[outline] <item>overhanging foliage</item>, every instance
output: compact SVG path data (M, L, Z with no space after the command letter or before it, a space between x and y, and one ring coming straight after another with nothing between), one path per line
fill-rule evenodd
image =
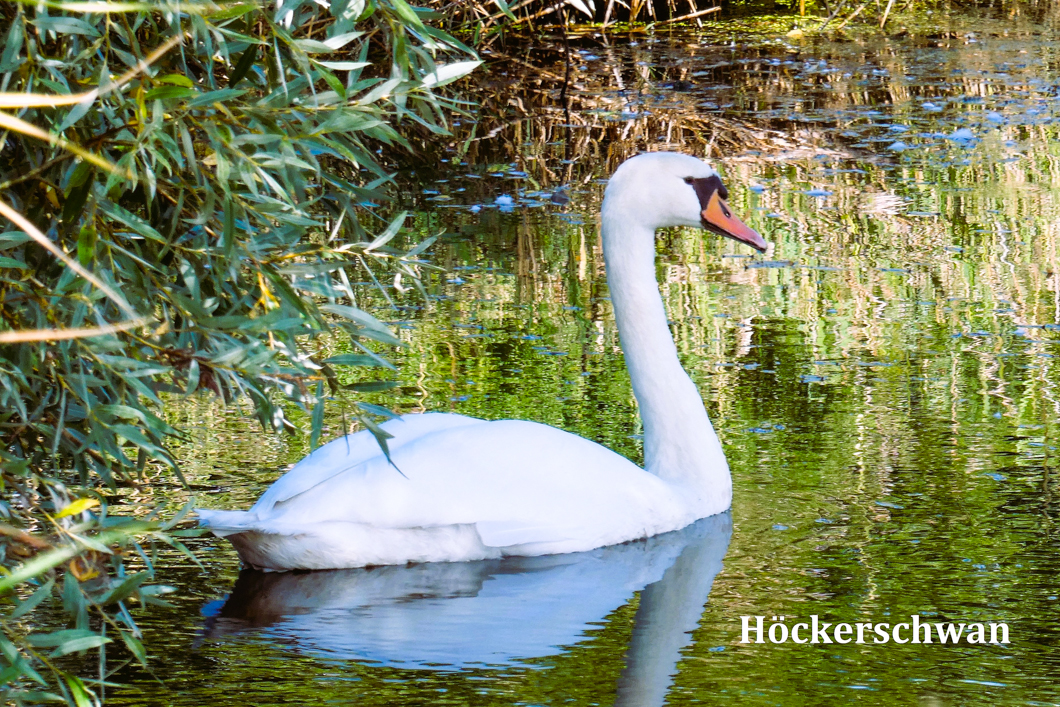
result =
M0 211L10 224L0 235L0 457L3 566L15 573L0 582L16 608L1 620L7 638L0 638L0 693L5 702L32 703L54 696L80 706L95 701L90 683L59 657L100 647L119 634L136 659L145 659L128 602L151 603L163 589L146 584L154 572L146 538L184 549L169 525L108 516L105 500L93 487L133 484L149 464L161 463L180 475L165 440L178 433L161 415L165 397L207 391L228 400L249 399L262 424L277 431L289 426L280 403L290 400L310 413L314 443L319 438L325 401L339 386L333 365L388 366L377 347L399 343L384 325L357 307L356 283L394 269L417 282L427 241L404 253L390 246L406 216L387 209L389 176L380 149L409 147L402 132L447 133L447 114L460 106L438 90L478 65L473 51L426 23L431 15L400 0L283 3L47 2L4 5L0 57ZM22 622L60 596L73 627L43 636ZM355 352L327 359L317 341L325 331L347 335ZM130 548L140 573L126 567L120 548ZM372 418L362 413L361 423L378 432Z

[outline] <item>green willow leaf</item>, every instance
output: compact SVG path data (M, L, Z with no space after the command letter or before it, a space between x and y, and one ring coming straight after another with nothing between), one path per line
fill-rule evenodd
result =
M32 240L28 235L20 231L9 231L4 233L0 234L0 251L16 247Z
M41 587L33 593L30 597L18 604L8 618L15 619L27 615L43 602L51 596L54 586L54 579L50 579Z
M465 76L483 63L480 61L464 61L438 66L434 71L423 77L422 81L424 86L431 87L438 87L443 86Z
M377 359L370 356L358 354L341 354L327 358L324 362L333 365L374 367L381 365Z
M112 639L99 635L86 636L88 637L69 640L64 642L58 646L50 653L50 657L56 657L98 648L112 642Z
M147 653L141 641L133 635L131 631L125 630L121 630L121 636L123 641L126 646L143 667L147 667Z
M32 22L40 31L51 31L61 35L66 34L82 35L92 37L101 37L100 31L90 23L80 18L72 17L56 16L52 17L40 17Z
M198 92L192 88L181 86L161 86L148 91L145 97L148 100L162 100L183 99L197 96Z
M105 605L115 603L125 600L135 592L150 576L150 572L139 572L126 578L114 587L98 598L98 604Z
M229 86L234 87L246 76L257 60L258 48L256 45L251 45L243 52L232 71L229 78Z
M243 95L248 91L240 89L226 88L201 94L189 101L187 105L190 108L197 107L214 103L224 103Z
M396 345L402 345L401 341L392 335L385 325L373 316L355 307L335 304L326 304L319 307L322 311L346 318L360 325L371 332L388 337L391 342Z
M71 641L94 637L97 635L95 631L84 629L67 629L44 634L31 634L27 639L29 645L40 648L55 648Z
M4 256L0 256L0 269L6 268L11 269L30 270L30 267L25 263L16 259Z

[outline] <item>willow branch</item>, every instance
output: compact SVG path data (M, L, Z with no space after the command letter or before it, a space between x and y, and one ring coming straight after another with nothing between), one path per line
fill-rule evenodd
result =
M148 317L141 317L114 324L95 327L66 328L56 329L17 330L13 331L0 332L0 344L23 343L39 341L54 341L98 337L131 329L148 324L152 320Z

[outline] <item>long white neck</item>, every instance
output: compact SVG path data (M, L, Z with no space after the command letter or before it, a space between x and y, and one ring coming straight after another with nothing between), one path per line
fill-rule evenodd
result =
M692 502L706 515L724 510L730 506L732 489L730 473L723 451L705 410L699 391L681 366L655 276L655 231L627 210L606 200L602 215L603 246L611 299L622 346L644 427L645 469L665 479L685 486Z

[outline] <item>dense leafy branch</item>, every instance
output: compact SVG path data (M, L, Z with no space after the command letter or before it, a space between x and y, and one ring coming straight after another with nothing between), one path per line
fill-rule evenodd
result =
M447 116L461 105L441 89L479 64L471 49L427 24L432 15L401 0L338 0L330 4L292 0L281 3L18 3L0 7L6 29L0 64L0 209L12 228L0 234L0 494L0 558L9 575L0 583L14 609L0 620L0 689L6 702L31 703L48 699L47 691L78 706L95 700L91 686L60 656L98 648L119 635L137 660L145 657L128 603L154 603L166 587L145 583L154 575L150 544L160 542L186 552L171 522L113 517L95 486L136 485L150 463L181 473L165 444L180 432L164 420L166 398L206 391L228 400L248 399L265 428L289 429L284 400L308 412L314 445L320 438L325 401L341 387L334 366L390 366L377 347L400 343L386 327L359 307L357 283L387 269L418 282L426 241L405 252L391 247L406 218L388 207L390 174L380 155L383 149L409 149L405 133L447 134ZM41 634L30 616L58 595L74 627ZM353 352L329 357L319 342L324 333L346 337ZM367 412L358 419L386 439Z

